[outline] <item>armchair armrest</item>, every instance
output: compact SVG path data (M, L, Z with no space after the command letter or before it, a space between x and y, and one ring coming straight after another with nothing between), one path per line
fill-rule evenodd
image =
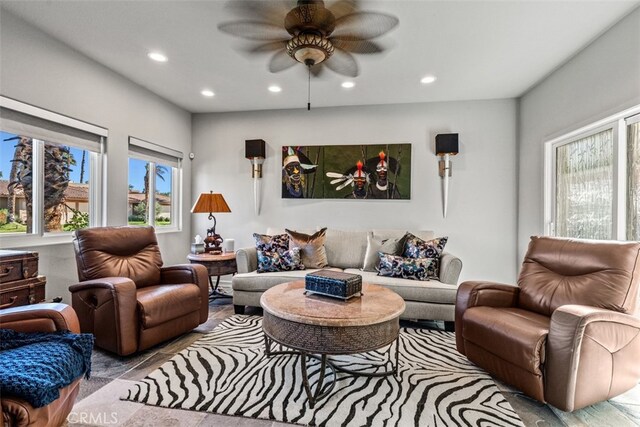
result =
M236 257L237 269L239 274L251 272L257 270L258 265L257 258L257 251L255 247L246 247L248 248L243 248L236 251Z
M463 315L466 310L472 307L479 306L504 307L511 307L515 306L520 289L516 286L484 281L466 281L459 286L456 297L455 314L455 322L456 344L457 350L461 353L465 355L463 335Z
M600 401L609 399L634 387L640 378L640 364L637 359L640 354L640 319L628 314L583 305L565 305L556 309L552 315L546 350L547 356L545 371L545 397L549 403L565 411L573 411Z
M198 286L200 290L201 303L200 314L200 323L206 322L208 318L209 278L207 268L199 264L179 264L173 266L161 268L161 284L175 284L192 283Z
M123 277L108 277L78 283L69 287L72 297L72 305L78 316L80 324L81 331L94 334L96 344L100 347L121 355L131 354L137 350L138 344L138 336L136 316L137 304L135 283L130 279Z
M462 261L457 257L449 253L442 253L440 260L439 276L441 284L442 283L457 285L458 281L462 268Z
M69 306L65 304L37 304L11 308L0 311L0 328L11 329L20 332L53 332L59 330L68 330L74 333L80 333L80 327L78 318L74 310Z

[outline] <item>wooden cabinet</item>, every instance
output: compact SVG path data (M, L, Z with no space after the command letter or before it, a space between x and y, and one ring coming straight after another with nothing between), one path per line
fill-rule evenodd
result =
M38 253L34 252L7 250L0 250L0 309L38 303L44 301L45 297L45 290L46 278L43 276L38 276Z

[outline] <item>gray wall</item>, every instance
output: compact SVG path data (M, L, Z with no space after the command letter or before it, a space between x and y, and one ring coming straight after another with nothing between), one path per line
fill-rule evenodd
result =
M546 141L640 103L640 8L630 14L522 97L519 106L519 134L518 237L519 259L522 259L531 235L538 235L544 233L543 202L543 145Z
M446 249L463 259L462 280L471 278L504 281L512 281L515 277L516 189L516 106L514 100L498 100L314 109L308 113L301 102L301 109L291 110L193 115L193 150L196 156L193 165L192 198L205 191L222 192L233 213L217 215L219 234L236 240L236 248L253 245L252 232L265 232L268 226L300 228L330 227L348 229L389 228L435 230L436 234L451 237ZM393 143L412 142L412 193L410 201L290 200L281 198L281 145L300 145ZM434 148L435 134L457 131L460 135L460 154L454 158L448 217L442 218L441 185ZM267 158L264 167L262 212L258 217L254 213L250 162L244 158L244 139L263 138L268 144ZM209 223L204 215L193 215L192 231L203 235Z
M125 225L127 220L127 151L128 137L133 136L181 151L187 155L191 147L191 128L190 114L60 43L3 10L0 23L0 50L2 59L0 63L0 94L43 108L104 127L108 129L107 198L106 212L108 225ZM68 286L77 280L76 267L71 244L25 248L40 252L40 272L47 276L47 297L62 296L69 302ZM184 163L183 191L184 195L183 232L158 234L165 264L184 262L189 249L190 221L189 217L191 169L188 158Z

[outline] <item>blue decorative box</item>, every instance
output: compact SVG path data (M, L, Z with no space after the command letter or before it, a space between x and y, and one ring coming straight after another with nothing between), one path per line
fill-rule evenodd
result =
M346 300L355 296L360 296L362 289L362 279L361 275L345 273L326 269L310 273L305 276L305 291L311 293L319 294Z

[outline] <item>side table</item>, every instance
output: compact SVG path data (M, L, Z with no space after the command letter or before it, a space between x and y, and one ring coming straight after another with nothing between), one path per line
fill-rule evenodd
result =
M210 299L226 297L227 298L232 296L223 293L218 290L220 280L220 276L225 275L233 274L237 273L237 267L235 253L225 253L217 255L204 253L202 254L189 254L187 258L191 264L200 264L206 267L208 271L211 290ZM215 284L214 284L212 279L213 275L217 277Z

